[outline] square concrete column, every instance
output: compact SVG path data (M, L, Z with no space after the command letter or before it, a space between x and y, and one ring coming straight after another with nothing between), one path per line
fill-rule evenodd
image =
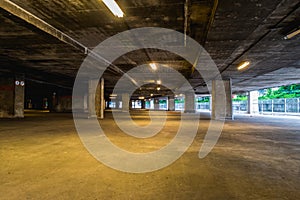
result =
M212 98L213 97L209 96L209 111L212 111Z
M146 101L142 99L141 102L141 109L145 109L145 107Z
M158 99L154 99L154 110L160 110L159 103L159 99L157 98Z
M252 91L248 93L248 114L258 114L259 112L259 101L258 99L259 95L258 91Z
M99 85L99 80L89 80L89 88L88 92L89 92L88 98L88 102L89 118L96 117L103 119L104 117L104 109L105 105L104 96L104 79L102 78ZM95 93L93 92L96 91Z
M100 94L99 93L99 89L97 89L97 93L101 96L100 97L96 97L97 99L100 98L100 105L96 104L96 109L98 118L103 119L104 119L104 110L105 106L104 91L104 78L101 78L100 81L100 86L98 84L98 87L100 87Z
M76 96L72 96L72 109L73 113L88 113L89 111L89 106L88 108L89 101L88 88L88 84L90 83L86 82L88 83L82 84L80 86L80 94L77 93ZM59 111L58 108L59 98L59 94L60 93L56 92L56 106L55 104L54 109L57 113Z
M25 79L23 75L19 75L15 77L15 82L14 99L14 117L20 118L24 118L24 97Z
M98 93L98 86L99 80L95 79L97 80L89 80L88 89L88 106L89 114L89 118L93 117L97 117L96 112L96 108L95 104L99 102L100 100L101 99L96 99L96 93ZM101 97L98 95L97 95L97 98ZM94 94L95 89L96 91Z
M231 79L227 80L213 80L212 83L212 111L211 115L212 119L220 120L227 119L233 120L233 113L232 98Z
M25 85L24 76L22 75L18 75L14 76L10 75L5 76L3 75L0 80L0 118L23 118L24 116L24 89Z
M168 99L168 110L171 111L175 111L175 100L174 96L169 96Z
M121 108L120 103L122 100L120 96L118 95L115 100L115 106L116 104L115 109L120 109Z
M124 112L128 112L129 110L129 105L131 102L130 103L130 98L128 93L123 93L122 96L122 111Z
M188 92L190 93L186 93L185 96L185 108L184 112L187 113L195 113L195 94L192 92Z

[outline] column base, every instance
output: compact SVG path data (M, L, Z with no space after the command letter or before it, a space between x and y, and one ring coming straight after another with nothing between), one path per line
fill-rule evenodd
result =
M98 118L98 116L96 115L90 115L89 114L88 119L94 118Z
M184 113L196 113L196 111L194 110L185 110Z
M219 120L226 121L230 121L234 120L234 117L233 116L231 117L219 118L213 117L210 119L215 120Z

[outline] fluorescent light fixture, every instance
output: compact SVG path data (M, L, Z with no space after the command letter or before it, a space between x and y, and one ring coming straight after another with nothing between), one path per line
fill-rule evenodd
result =
M154 70L157 70L157 65L154 63L150 63L150 67Z
M116 94L112 94L109 96L113 97L117 97L119 95Z
M162 83L161 80L158 80L157 83L158 84L160 85Z
M250 62L248 61L246 61L242 63L238 66L238 68L236 69L240 70L244 69L250 65Z
M144 83L155 83L157 81L153 80L146 80L148 81L144 81Z
M102 0L102 1L109 9L114 15L120 18L124 16L124 13L123 12L117 3L113 0Z
M139 100L144 100L146 98L144 97L139 97Z
M287 40L292 38L299 34L300 34L300 29L297 30L291 33L284 37L284 39L286 39Z

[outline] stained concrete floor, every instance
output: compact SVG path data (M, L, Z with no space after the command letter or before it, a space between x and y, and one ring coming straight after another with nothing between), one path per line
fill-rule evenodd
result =
M238 116L235 121L226 122L221 137L212 152L204 159L198 159L198 152L210 121L204 117L200 120L200 126L197 137L186 153L172 165L158 171L144 174L133 174L116 171L100 163L88 153L82 144L75 130L71 114L36 113L37 112L27 113L26 119L0 119L0 199L126 199L283 199L300 199L300 118L291 118L287 119L270 117L258 117ZM106 114L107 118L100 122L108 137L115 143L125 149L143 151L150 151L168 143L177 131L179 120L179 114L169 112L166 127L155 137L143 140L132 138L123 134L114 123L110 112ZM144 124L148 116L146 112L134 112L133 117L137 123Z

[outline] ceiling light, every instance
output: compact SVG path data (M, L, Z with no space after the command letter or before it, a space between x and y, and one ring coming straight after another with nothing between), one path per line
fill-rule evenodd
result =
M154 70L157 70L157 65L154 63L150 63L150 67Z
M299 34L300 34L300 29L297 30L291 33L284 37L284 39L287 39L285 40L290 39L294 37Z
M152 97L153 95L154 94L149 95Z
M144 97L139 97L139 100L144 100L146 98Z
M117 97L119 95L116 94L112 94L109 96L113 97Z
M115 16L120 17L120 18L124 16L124 13L123 12L117 3L113 0L102 0L102 1L109 9Z
M157 87L158 92L160 90L162 89L159 87Z
M158 84L160 85L162 83L161 80L158 80L157 83Z
M238 68L236 69L240 70L244 69L250 65L250 62L248 61L246 61L242 63L238 66Z

